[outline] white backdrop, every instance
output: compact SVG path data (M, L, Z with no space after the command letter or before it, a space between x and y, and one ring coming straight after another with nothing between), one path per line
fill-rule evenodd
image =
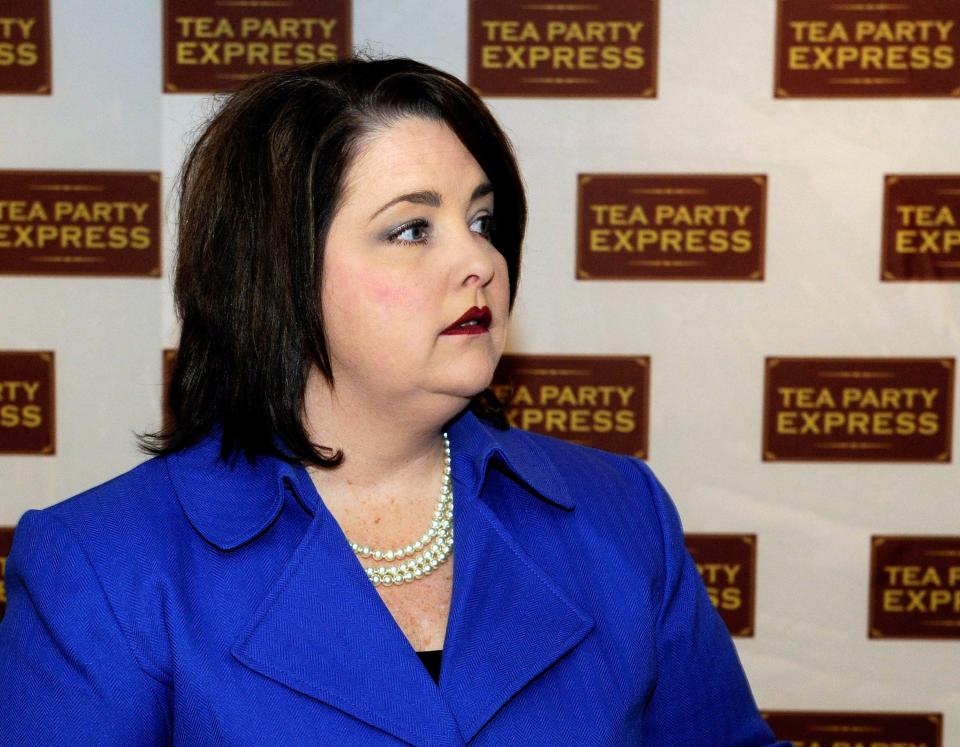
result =
M522 353L651 355L650 463L672 493L688 531L758 534L756 637L735 640L762 709L943 712L945 745L960 745L960 646L957 642L867 640L867 588L870 534L960 534L958 461L945 464L763 463L761 457L764 356L957 356L960 339L960 285L953 283L879 283L883 175L889 173L960 173L960 103L949 99L777 100L773 99L774 0L661 0L658 99L489 99L489 103L514 141L529 192L530 222L519 298L507 350ZM168 218L163 279L0 277L0 350L54 350L57 355L57 455L0 457L0 525L13 525L26 508L49 505L139 463L133 435L160 422L161 349L177 345L170 287L173 248ZM214 109L212 96L162 94L161 0L52 0L53 95L0 97L0 169L161 170L168 203L182 157L199 123ZM575 281L576 175L580 173L763 173L769 176L765 281L759 283ZM407 55L466 76L467 1L354 0L353 43L371 53Z

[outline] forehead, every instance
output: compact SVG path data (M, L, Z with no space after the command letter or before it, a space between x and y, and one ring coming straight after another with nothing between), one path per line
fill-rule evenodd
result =
M479 183L486 181L484 172L468 150L445 122L417 117L404 117L384 127L376 129L362 141L356 155L347 169L344 182L344 204L357 201L374 202L410 191L429 189L456 194L460 192L472 192Z

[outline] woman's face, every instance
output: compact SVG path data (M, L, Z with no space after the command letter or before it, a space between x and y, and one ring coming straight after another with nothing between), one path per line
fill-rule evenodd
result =
M324 253L322 297L325 330L337 395L350 391L372 406L401 405L427 409L440 403L453 414L489 383L504 347L510 288L505 260L489 241L495 199L482 168L445 123L416 117L405 117L368 138L347 171L341 205L330 226ZM489 309L489 319L450 328L472 309Z

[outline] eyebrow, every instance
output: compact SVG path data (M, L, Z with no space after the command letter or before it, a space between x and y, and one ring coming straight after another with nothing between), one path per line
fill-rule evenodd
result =
M379 208L376 212L371 215L371 220L384 211L396 204L403 202L407 202L415 204L423 204L431 207L438 208L442 205L442 199L440 194L433 190L424 190L404 194L394 198ZM474 189L469 201L471 203L494 192L492 184L488 182L484 182Z

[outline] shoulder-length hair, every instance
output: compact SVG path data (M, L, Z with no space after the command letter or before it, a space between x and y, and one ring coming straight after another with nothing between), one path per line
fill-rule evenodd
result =
M263 453L321 466L338 465L343 453L311 442L304 424L304 396L309 373L314 367L333 384L320 300L325 239L342 194L345 173L365 135L406 116L445 121L476 160L493 186L497 206L491 241L507 261L511 309L516 294L526 214L525 195L514 156L506 136L478 95L452 75L408 59L347 60L294 68L256 78L228 98L204 130L185 161L179 182L178 249L174 288L176 309L183 330L167 395L173 423L168 429L142 437L141 444L150 453L166 455L194 444L217 428L221 429L223 458L243 452L250 460ZM469 403L474 412L501 427L507 427L501 404L488 388Z

